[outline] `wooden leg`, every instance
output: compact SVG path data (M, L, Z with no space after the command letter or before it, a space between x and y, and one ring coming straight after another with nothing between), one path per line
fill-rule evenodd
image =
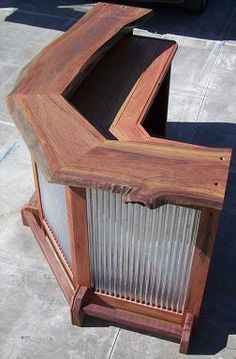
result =
M81 287L77 287L73 295L71 303L71 310L70 308L71 316L71 322L73 325L82 326L85 314L82 309L84 305L86 305L90 292L88 288L84 286L79 286Z
M194 315L189 313L187 313L183 329L183 331L180 344L180 353L187 354L188 352L191 336L194 320Z
M86 201L86 191L84 188L66 187L67 208L68 216L68 220L70 232L71 251L72 259L72 266L73 280L76 287L82 286L90 288L90 274L89 259L88 236L87 212Z

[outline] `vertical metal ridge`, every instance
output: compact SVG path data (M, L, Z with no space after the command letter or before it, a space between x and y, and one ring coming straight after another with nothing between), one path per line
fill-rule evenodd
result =
M38 179L40 194L44 217L58 244L58 246L69 265L71 265L71 255L70 242L68 220L66 203L65 188L63 185L56 184L52 184L45 181L38 168Z
M121 194L87 188L87 202L90 258L91 273L94 286L97 291L158 307L178 312L183 312L184 308L194 247L199 224L200 212L193 209L168 204L152 210L137 204L123 204Z

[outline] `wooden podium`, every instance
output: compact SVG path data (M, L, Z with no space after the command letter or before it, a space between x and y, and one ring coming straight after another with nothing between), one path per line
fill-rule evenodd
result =
M101 318L126 326L152 332L170 339L180 341L180 352L187 353L193 326L198 319L220 214L224 198L231 153L229 149L213 149L167 140L165 136L171 62L177 48L176 42L135 36L131 32L136 21L149 16L151 11L147 9L99 3L63 35L48 46L24 69L14 90L8 97L8 106L14 120L32 155L36 192L22 211L23 222L30 227L71 307L72 324L82 325L84 315Z

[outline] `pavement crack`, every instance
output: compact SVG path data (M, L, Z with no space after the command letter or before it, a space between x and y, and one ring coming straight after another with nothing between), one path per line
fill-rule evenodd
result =
M214 71L217 65L222 54L222 51L226 42L222 41L220 46L219 48L219 52L214 63L212 67L212 70L209 76L209 77L206 88L203 95L198 112L196 121L194 126L193 127L188 139L187 143L192 143L193 138L194 138L197 126L198 125L200 116L204 105L205 101L212 79L214 75Z
M120 333L121 329L119 328L115 337L114 341L113 341L111 349L108 355L107 359L111 359L115 349L116 343L117 343L118 337Z
M9 147L4 150L0 155L0 163L13 152L20 146L20 141L18 140L16 141Z

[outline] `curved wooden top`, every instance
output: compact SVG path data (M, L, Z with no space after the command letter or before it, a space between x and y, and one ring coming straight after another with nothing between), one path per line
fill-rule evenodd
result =
M185 205L204 206L220 209L223 203L231 152L226 149L212 149L161 139L151 138L143 128L142 123L146 113L169 67L177 47L174 42L140 40L129 34L136 21L149 15L151 10L139 8L99 3L63 35L43 50L23 71L14 90L8 97L8 107L16 124L45 177L51 182L60 183L75 186L95 187L122 193L126 202L139 202L152 208L162 202L176 203ZM132 81L122 93L123 101L113 120L110 130L118 140L108 140L70 100L75 90L80 93L88 76L110 50L116 47L117 55L124 45L133 43L133 51L143 45L143 41L147 41L146 53L149 53L149 47L154 49L151 60L145 60L135 73ZM79 103L84 104L85 99L82 95ZM94 96L99 96L99 85ZM137 58L137 63L132 65L139 66L140 58ZM114 93L112 102L116 100ZM119 66L122 68L122 59ZM109 114L109 101L107 108Z

